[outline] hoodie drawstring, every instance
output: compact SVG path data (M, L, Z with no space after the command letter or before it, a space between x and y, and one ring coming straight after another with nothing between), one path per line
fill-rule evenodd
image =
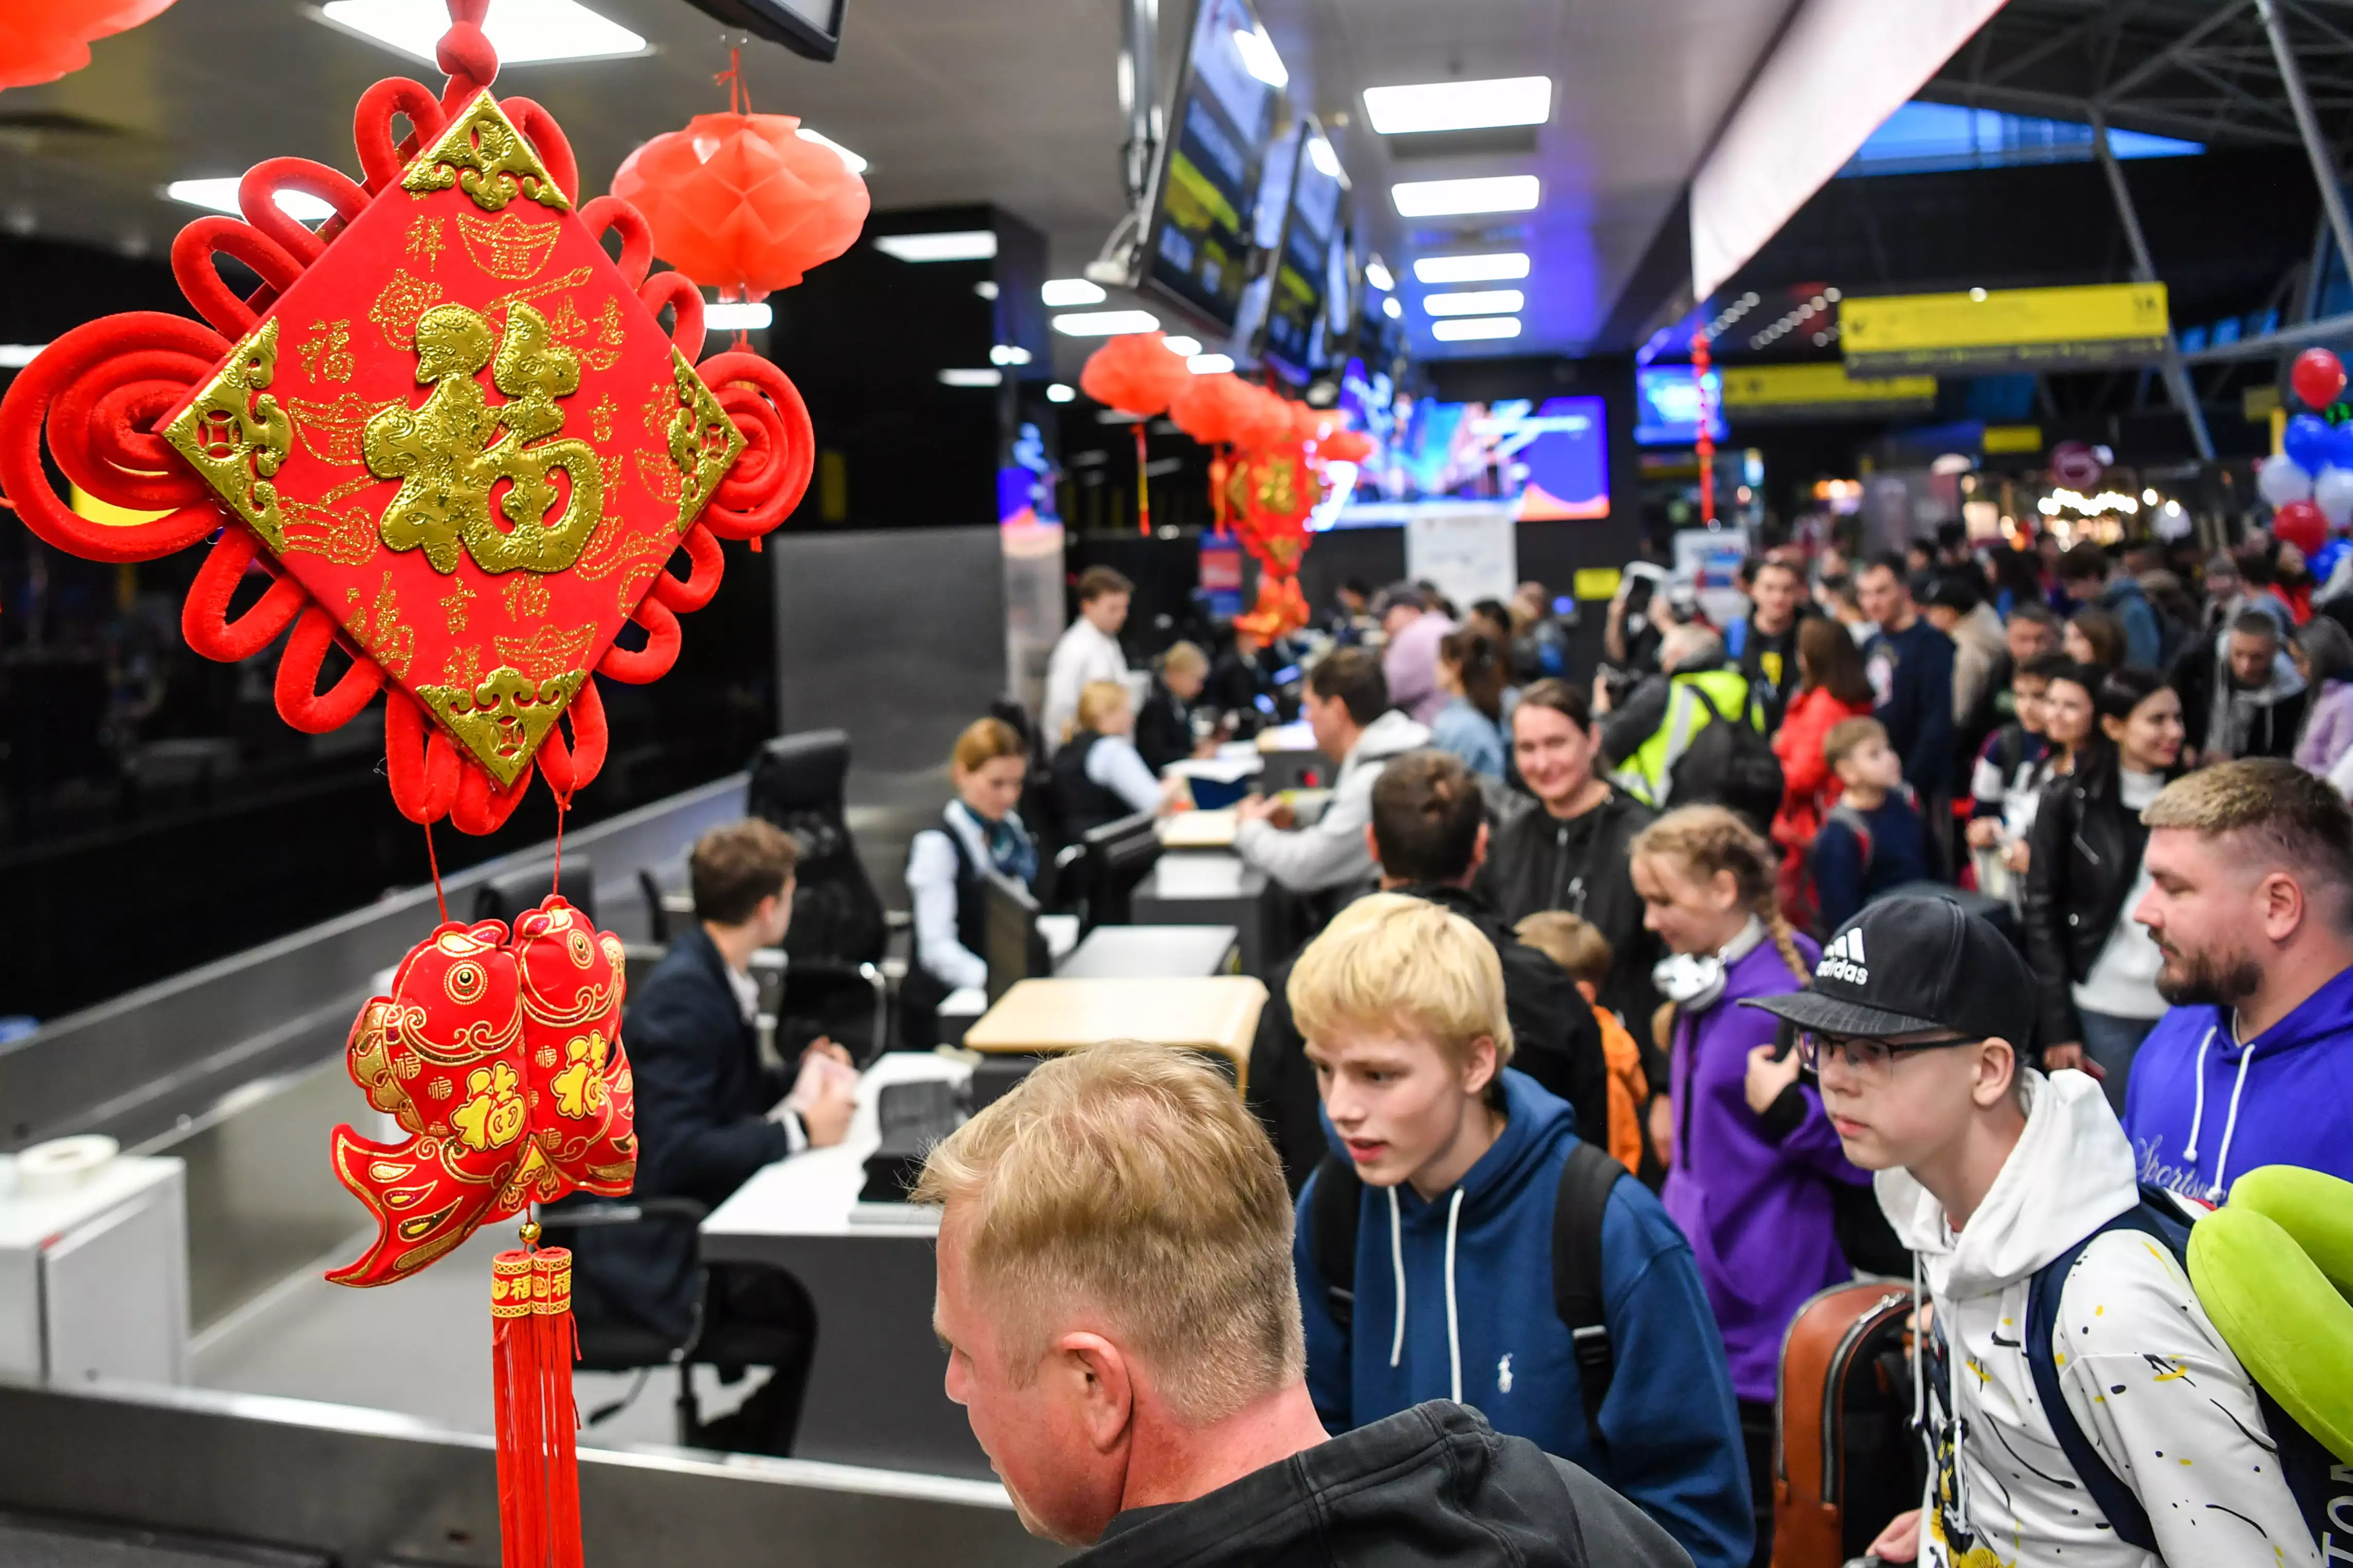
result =
M1925 1419L1926 1370L1929 1358L1928 1336L1919 1324L1922 1303L1920 1255L1915 1250L1912 1254L1912 1302L1915 1336L1914 1377L1914 1405L1911 1422L1914 1432L1922 1434L1925 1441Z
M2227 1166L2245 1080L2255 1047L2251 1042L2243 1047L2227 1116L2223 1136L2216 1164L2214 1180L2207 1194L2210 1202L2221 1203L2225 1190Z
M1406 1298L1407 1294L1405 1268L1402 1257L1400 1212L1396 1186L1392 1185L1388 1190L1395 1277L1396 1299L1395 1326L1389 1365L1394 1369L1400 1364L1405 1328Z
M2202 1039L2196 1057L2193 1119L2187 1143L2183 1152L2185 1159L2195 1163L2198 1157L2198 1143L2201 1130L2206 1096L2206 1088L2203 1073L2209 1048L2217 1028L2211 1026Z
M1458 1184L1450 1205L1445 1258L1445 1287L1451 1376L1451 1398L1459 1405L1462 1399L1462 1389L1455 1278L1456 1238L1463 1192Z

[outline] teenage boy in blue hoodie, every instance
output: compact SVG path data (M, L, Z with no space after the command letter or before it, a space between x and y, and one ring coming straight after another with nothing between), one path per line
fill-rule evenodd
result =
M2255 1167L2284 1163L2353 1179L2353 814L2327 783L2283 759L2252 758L2203 768L2168 785L2142 814L2150 834L2144 862L2151 889L2134 911L2163 956L2156 988L2172 1006L2147 1037L2135 1060L2124 1120L2143 1180L2210 1203L2221 1202L2232 1179Z
M1606 1393L1588 1416L1579 1346L1562 1317L1555 1282L1556 1205L1578 1143L1567 1105L1506 1065L1513 1051L1500 964L1493 947L1468 921L1424 900L1379 893L1351 905L1298 957L1286 992L1318 1079L1336 1152L1301 1191L1294 1240L1312 1396L1328 1428L1339 1433L1437 1398L1475 1405L1494 1426L1586 1468L1641 1508L1704 1568L1736 1568L1751 1561L1754 1537L1745 1452L1725 1355L1689 1246L1652 1194L1630 1179L1601 1187L1599 1294L1610 1364ZM1319 1187L1345 1181L1356 1188L1354 1270L1345 1282L1330 1279L1318 1244Z

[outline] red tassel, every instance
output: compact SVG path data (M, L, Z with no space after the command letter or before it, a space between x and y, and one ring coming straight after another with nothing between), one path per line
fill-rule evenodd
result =
M570 1309L570 1253L554 1249L501 1252L493 1261L492 1299L499 1487L503 1568L582 1568L575 1442L576 1412L570 1382L577 1345Z
M1138 488L1139 534L1149 538L1151 531L1149 518L1146 419L1140 417L1134 426L1138 465Z

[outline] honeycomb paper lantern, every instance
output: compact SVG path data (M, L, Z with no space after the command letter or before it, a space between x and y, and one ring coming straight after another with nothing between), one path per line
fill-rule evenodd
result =
M864 183L832 149L799 135L797 116L714 111L694 117L684 130L657 136L628 156L614 177L611 194L638 207L652 229L654 253L693 281L733 298L754 300L799 282L808 268L839 256L856 241L869 212L870 196Z

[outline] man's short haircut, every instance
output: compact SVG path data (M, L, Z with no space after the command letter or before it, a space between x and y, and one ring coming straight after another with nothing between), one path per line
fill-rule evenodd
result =
M723 926L740 926L749 920L764 899L782 893L799 858L797 844L785 830L764 819L752 818L710 830L696 842L689 860L690 884L697 919Z
M1364 898L1344 910L1296 959L1286 994L1302 1037L1312 1044L1349 1025L1392 1035L1403 1024L1430 1037L1451 1061L1463 1063L1480 1037L1493 1039L1499 1067L1508 1061L1514 1049L1499 957L1493 944L1470 921L1435 903L1401 894L1379 893Z
M2232 618L2229 628L2232 633L2263 637L2275 644L2280 643L2282 635L2278 621L2272 616L2259 609L2247 609L2242 611Z
M2046 682L2067 675L2073 668L2074 662L2063 652L2053 651L2031 658L2017 667L2014 676L2042 679Z
M2059 616L2047 605L2039 602L2030 601L2015 605L2009 618L2013 621L2024 621L2044 628L2055 634L2063 630L2063 623Z
M1379 658L1362 647L1345 647L1332 650L1314 667L1308 677L1308 689L1323 701L1339 700L1355 724L1368 726L1390 707L1388 689Z
M1371 823L1383 874L1409 883L1450 883L1469 872L1483 816L1483 801L1478 784L1461 760L1451 753L1432 749L1409 752L1388 763L1374 784L1371 795Z
M1106 595L1133 595L1134 584L1124 574L1109 566L1094 565L1087 568L1081 574L1077 584L1078 602L1083 606Z
M2339 925L2353 923L2353 812L2327 781L2284 758L2251 758L2221 763L2194 772L2168 785L2141 816L2150 828L2187 828L2210 840L2236 834L2240 846L2255 849L2267 868L2288 870L2303 886L2329 885L2340 894Z
M1165 675L1206 674L1209 668L1209 662L1203 649L1190 641L1181 640L1170 645L1162 657L1162 668Z
M2099 545L2087 542L2075 544L2063 552L2056 564L2057 574L2063 582L2105 581L2111 568L2110 558Z
M1048 1061L932 1150L912 1195L915 1203L945 1204L968 1239L967 1268L984 1310L1001 1336L1010 1375L1026 1386L1071 1310L1099 1314L1120 1348L1142 1361L1179 1421L1197 1427L1218 1421L1301 1378L1305 1357L1292 1250L1293 1211L1280 1163L1266 1134L1228 1080L1187 1051L1133 1041L1112 1041Z
M1965 615L1974 610L1983 602L1980 582L1973 572L1948 571L1933 574L1931 584L1923 598L1929 606L1946 608Z
M1771 555L1752 558L1754 563L1751 574L1751 581L1760 578L1765 572L1777 570L1788 573L1802 582L1803 574L1800 569L1795 563Z
M1614 959L1613 946L1595 925L1577 915L1559 910L1541 910L1525 917L1513 930L1521 942L1543 952L1577 981L1599 987L1606 979Z
M1879 721L1867 717L1853 717L1840 721L1828 731L1824 740L1824 761L1834 769L1865 743L1874 739L1883 743L1887 742L1887 731Z
M1883 551L1869 554L1854 575L1859 576L1863 573L1877 570L1885 570L1894 575L1899 584L1908 585L1908 564L1901 552Z
M1662 668L1677 673L1717 668L1725 662L1726 655L1721 636L1706 626L1680 621L1668 628L1662 637L1659 654Z
M1384 620L1391 610L1407 606L1419 611L1429 608L1429 597L1420 587L1410 582L1398 582L1383 589L1369 606L1370 612L1377 620Z

